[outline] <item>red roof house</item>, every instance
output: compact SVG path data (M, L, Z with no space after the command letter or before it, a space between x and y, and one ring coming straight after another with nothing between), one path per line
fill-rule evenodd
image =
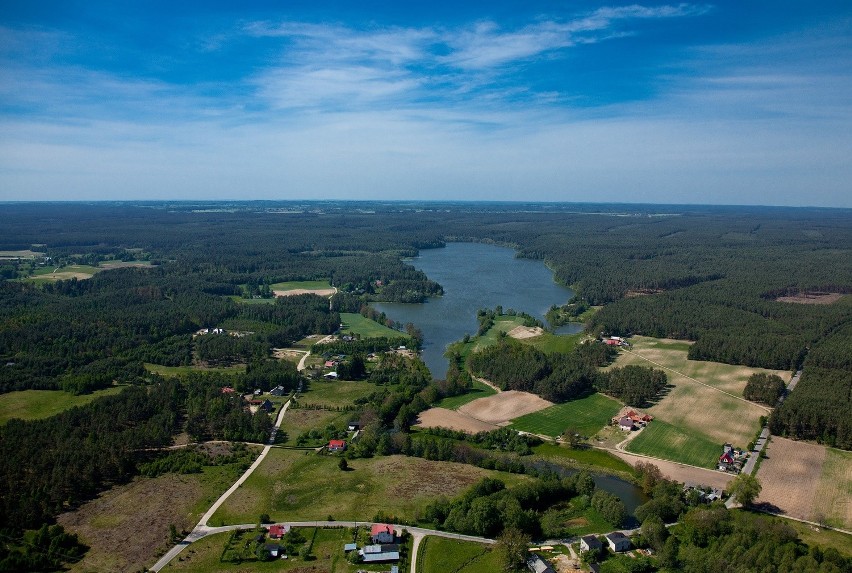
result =
M328 451L344 451L346 448L346 442L343 440L330 440L328 446Z
M726 452L720 456L719 461L721 463L729 464L733 464L734 462L733 456L728 452Z
M393 528L387 524L373 524L371 531L371 538L374 543L393 543L395 535Z
M224 394L229 393L233 393L235 392L234 388L226 386L221 388L221 392Z
M289 526L283 525L270 525L268 533L270 538L280 538L284 536L289 530Z

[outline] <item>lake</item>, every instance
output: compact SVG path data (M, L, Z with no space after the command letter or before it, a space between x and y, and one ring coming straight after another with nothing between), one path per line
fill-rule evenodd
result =
M444 296L431 298L425 304L376 303L372 305L393 320L404 323L411 322L423 332L424 338L422 357L435 378L443 378L449 366L444 354L448 345L463 338L465 334L476 334L478 327L476 313L478 309L493 309L500 304L504 311L511 309L525 312L544 321L544 315L551 306L565 304L574 294L572 290L556 283L550 270L539 260L515 258L515 251L509 248L479 243L449 243L445 248L421 250L419 256L411 260L411 264L444 287ZM582 324L572 323L559 328L557 332L565 335L582 331Z

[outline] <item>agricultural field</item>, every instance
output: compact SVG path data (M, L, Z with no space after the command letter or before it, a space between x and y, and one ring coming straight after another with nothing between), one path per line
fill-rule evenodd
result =
M407 336L405 333L389 328L359 314L355 313L340 313L341 321L343 325L340 330L344 333L352 333L360 336L363 338L394 337Z
M597 432L610 423L611 418L619 411L621 405L618 401L597 393L583 398L560 404L556 404L545 409L514 419L511 425L514 429L541 435L556 437L562 434L564 430L570 428L584 436L594 436Z
M729 442L739 447L745 447L753 438L760 426L759 419L769 413L768 409L740 398L748 376L756 372L779 373L775 371L687 359L688 342L635 336L631 341L633 347L629 350L621 350L613 366L639 365L665 369L671 389L655 404L645 410L656 418L649 428L662 421L672 427L663 431L662 425L648 434L637 438L637 444L631 444L629 451L640 451L645 454L687 463L690 459L697 462L698 452L709 451L708 443L716 444L713 459L695 465L706 466L717 458L722 444ZM687 451L682 451L675 445L686 438L699 440ZM789 379L789 373L780 372L784 379ZM675 438L674 429L680 430L680 437Z
M84 405L100 397L118 394L123 388L119 386L95 391L89 394L75 395L59 390L25 390L0 394L0 425L13 418L28 420L48 418L72 407Z
M545 409L554 404L532 393L509 390L467 403L459 408L457 412L484 422L499 425L505 425L515 418Z
M421 543L416 573L490 573L501 570L501 564L491 545L432 536L426 536Z
M324 519L329 516L339 520L370 520L379 512L406 520L413 520L417 512L429 501L440 495L453 497L484 477L498 477L510 486L529 479L525 476L493 471L454 462L439 462L401 456L392 456L350 460L350 472L338 469L338 457L310 452L273 448L264 461L243 485L222 506L210 521L211 525L254 522L261 513L268 513L273 520L301 520Z
M438 407L434 407L419 413L416 426L427 428L442 428L455 430L470 433L474 433L498 429L497 425L472 418L457 411Z
M757 503L767 504L767 508L789 516L852 530L852 453L816 444L773 436L767 448L767 458L762 461L757 476L763 487Z
M61 268L53 267L44 267L37 270L30 276L26 279L33 282L51 282L76 278L79 280L91 278L96 273L101 271L102 269L88 265L67 265Z
M632 439L625 448L627 452L637 453L710 469L716 468L716 463L722 451L722 444L713 441L687 427L677 427L657 419L652 422Z
M492 387L476 380L474 380L470 391L464 394L441 399L435 406L444 409L455 410L464 405L477 399L491 396L497 393Z
M74 511L59 515L58 522L67 530L78 535L90 549L82 561L70 569L75 572L86 573L92 571L138 571L152 564L158 555L173 545L169 537L169 525L174 524L178 531L191 530L206 510L236 479L244 470L240 465L233 465L204 467L202 473L185 475L167 474L154 478L137 478L128 484L116 486Z
M287 291L294 290L324 290L333 288L327 280L316 280L312 281L287 281L273 284L269 287L273 290Z

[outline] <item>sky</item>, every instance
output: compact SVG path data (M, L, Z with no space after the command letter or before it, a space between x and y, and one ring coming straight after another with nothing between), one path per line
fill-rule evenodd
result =
M597 2L575 1L354 2L292 1L6 1L0 2L0 201L61 200L219 200L288 199L558 201L852 207L852 2L842 1Z

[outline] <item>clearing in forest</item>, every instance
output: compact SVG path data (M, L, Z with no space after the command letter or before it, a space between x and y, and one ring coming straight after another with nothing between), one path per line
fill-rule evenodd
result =
M722 444L729 442L743 449L754 438L760 426L759 418L769 413L767 408L744 400L741 395L750 374L761 372L780 375L785 381L791 377L788 372L762 369L703 361L688 360L687 354L690 343L686 342L637 336L631 339L632 348L628 351L621 351L613 366L639 365L665 370L671 390L655 404L645 410L655 418L650 427L661 421L683 431L684 435L700 437L718 445L718 453L710 460L696 465L705 466L716 461L721 452ZM672 457L678 450L669 446L669 438L651 440L653 433L639 442L646 454L687 463L695 456L691 453ZM707 451L706 447L697 444L694 451ZM631 452L638 446L631 444Z
M380 337L391 338L407 336L407 334L387 327L363 316L357 313L340 313L342 325L340 331L344 333L350 333L358 335L362 338L378 338Z
M0 424L4 424L9 420L14 418L26 420L42 419L49 417L76 406L84 405L100 397L118 394L124 387L114 386L87 394L75 395L59 390L25 390L0 394Z
M337 292L335 288L331 286L329 282L324 280L316 281L291 281L272 284L270 287L276 297L285 296L293 296L303 294L315 294L319 296L330 296Z

